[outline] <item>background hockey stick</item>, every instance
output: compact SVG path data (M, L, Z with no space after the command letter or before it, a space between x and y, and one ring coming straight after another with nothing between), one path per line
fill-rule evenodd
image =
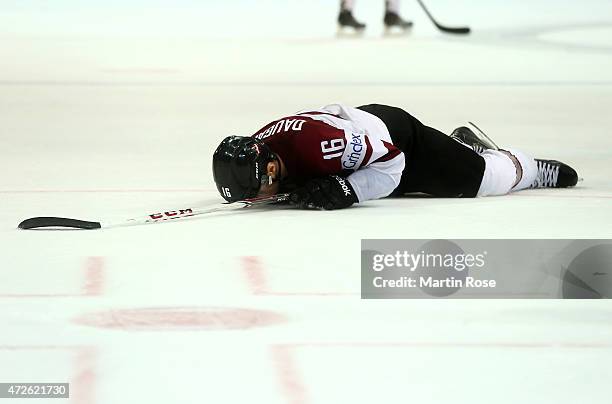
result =
M439 30L447 33L460 34L467 34L471 31L469 27L450 27L444 26L438 23L434 18L421 0L417 0L417 1L429 18L433 23Z
M124 219L119 221L103 222L87 221L75 219L59 217L35 217L24 220L18 226L19 229L34 229L46 227L54 227L84 229L95 229L115 227L136 225L159 222L163 221L208 214L223 211L237 210L256 206L272 204L289 200L289 194L278 194L268 197L256 198L239 201L232 203L227 203L212 207L204 208L189 208L150 214L139 218Z

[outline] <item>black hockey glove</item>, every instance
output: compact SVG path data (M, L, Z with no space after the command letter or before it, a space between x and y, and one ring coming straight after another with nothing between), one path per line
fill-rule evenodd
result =
M302 208L322 208L326 210L342 209L350 206L358 201L356 194L349 182L344 178L334 175L324 177L311 180L301 187L293 191L290 195L290 202Z

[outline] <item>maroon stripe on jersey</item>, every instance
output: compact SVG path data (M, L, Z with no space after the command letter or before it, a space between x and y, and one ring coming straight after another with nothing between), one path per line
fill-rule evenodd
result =
M366 153L363 160L362 165L363 166L367 166L372 155L373 151L373 149L369 139L366 135L365 137L366 149Z
M382 140L383 145L387 148L388 152L389 153L387 153L376 160L372 163L380 162L383 162L388 161L398 156L401 152L397 147L390 143L383 141Z

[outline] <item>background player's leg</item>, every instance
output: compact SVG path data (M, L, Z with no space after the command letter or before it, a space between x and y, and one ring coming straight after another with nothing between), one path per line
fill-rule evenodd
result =
M406 166L400 185L393 195L411 192L421 192L442 197L476 197L485 169L485 160L474 151L434 128L422 124L419 120L400 108L377 104L370 104L358 108L377 116L383 121L389 130L393 143L405 153L406 161Z
M354 7L354 0L341 0L340 3L340 7L341 11L344 10L352 12Z

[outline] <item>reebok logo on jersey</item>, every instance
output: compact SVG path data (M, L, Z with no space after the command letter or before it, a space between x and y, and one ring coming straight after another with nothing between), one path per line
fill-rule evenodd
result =
M345 149L341 159L342 163L342 168L352 170L356 170L360 166L364 159L366 146L365 145L365 136L362 134L350 133L346 134L347 145Z
M333 176L338 182L341 187L343 191L345 196L349 196L353 194L352 193L349 187L346 183L345 179L342 178L338 176Z

